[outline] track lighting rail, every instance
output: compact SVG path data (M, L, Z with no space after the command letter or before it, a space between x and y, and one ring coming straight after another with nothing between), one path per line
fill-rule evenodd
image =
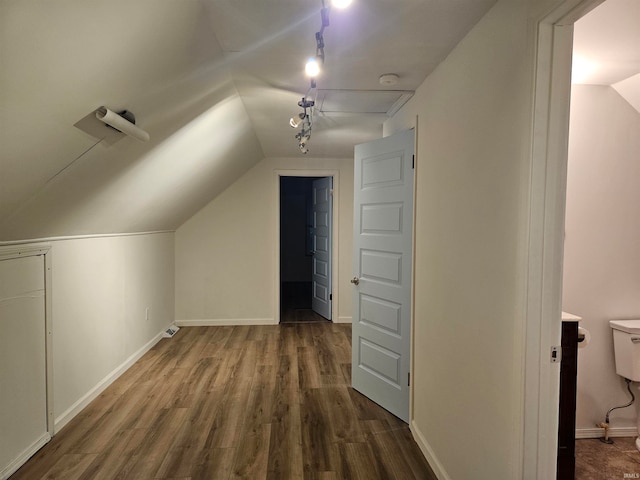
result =
M292 128L300 128L300 131L294 136L298 141L299 150L304 154L308 153L308 149L307 144L311 137L311 133L313 122L313 115L315 104L317 97L317 86L315 78L324 64L325 56L324 30L330 25L330 18L329 18L331 7L326 5L325 0L322 0L322 7L320 11L321 17L321 27L319 31L315 33L316 45L315 57L310 58L305 67L305 71L310 78L310 85L309 89L298 104L304 111L295 115L290 119L289 123ZM332 4L338 8L344 8L350 4L352 0L333 0Z

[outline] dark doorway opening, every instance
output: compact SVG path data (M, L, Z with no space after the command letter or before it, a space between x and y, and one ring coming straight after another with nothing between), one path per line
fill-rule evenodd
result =
M312 310L313 239L313 209L312 184L316 177L291 177L281 176L280 182L280 323L328 322L328 320Z

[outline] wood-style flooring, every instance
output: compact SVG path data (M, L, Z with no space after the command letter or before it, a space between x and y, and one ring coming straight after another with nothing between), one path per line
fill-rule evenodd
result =
M11 480L62 479L260 479L430 479L436 478L413 439L407 425L357 392L350 388L351 326L327 323L268 326L234 327L183 327L173 338L162 340L99 396L17 472Z

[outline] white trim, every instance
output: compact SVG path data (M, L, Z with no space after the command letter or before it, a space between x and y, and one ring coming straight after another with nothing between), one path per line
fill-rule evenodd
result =
M53 284L52 280L53 250L49 250L44 256L45 294L45 324L46 340L45 344L46 366L47 413L47 430L52 436L55 435L54 408L54 372L53 349Z
M554 141L558 135L552 131L553 117L559 105L568 106L568 97L552 88L555 79L556 84L562 80L554 69L560 58L559 47L567 48L565 36L561 43L555 25L548 20L539 24L534 107L532 158L530 177L527 276L526 293L525 360L523 415L524 429L522 447L523 479L543 479L554 478L556 473L559 384L559 364L551 364L547 356L551 346L560 344L562 260L562 240L555 230L563 231L564 217L563 197L559 191L564 191L563 177L558 178L558 162L564 156ZM567 77L567 91L571 83Z
M0 479L5 480L9 478L14 473L23 465L41 448L50 441L52 437L49 433L46 433L27 448L15 459L0 472Z
M576 429L575 439L604 438L604 430L601 428L588 428L584 429ZM608 434L609 437L638 437L638 429L635 427L615 427L609 429Z
M559 382L559 364L550 364L549 353L551 346L560 344L563 241L570 92L570 84L573 22L600 0L565 0L538 23L533 107L531 166L530 170L527 265L527 279L525 288L526 322L522 344L525 348L524 373L524 397L521 410L524 426L522 448L522 479L547 479L556 477Z
M416 285L417 231L416 227L417 223L417 216L418 204L417 199L418 183L418 158L419 140L418 136L419 132L419 115L416 114L414 127L412 127L414 131L413 176L412 208L413 210L412 222L411 279L410 321L410 354L409 373L416 372L415 355L416 350L415 339L415 335ZM410 382L409 387L409 419L412 424L414 420L415 388L415 382Z
M275 277L274 282L274 318L277 324L280 320L280 249L280 177L333 177L332 244L332 277L331 281L332 289L332 321L339 317L339 264L339 217L340 191L339 170L325 169L285 169L279 168L274 170L274 196L273 200L274 210L273 216L275 253L274 264Z
M189 319L177 320L174 322L176 326L182 327L205 326L227 326L250 325L275 325L279 323L273 318L255 318L251 319Z
M338 320L334 320L334 323L338 323L351 324L352 322L352 317L350 316L340 316L336 319Z
M162 339L165 328L146 344L124 361L121 365L117 367L63 413L55 420L55 433L59 431L91 402L96 398L120 376L146 353Z
M414 420L411 420L410 429L413 437L431 468L438 479L439 480L451 480L451 478L446 471L443 466L437 458L435 454L426 440L425 436L422 433Z
M158 231L139 232L125 233L92 234L65 236L47 237L34 239L30 239L7 241L0 241L0 247L9 246L29 244L43 242L50 242L71 240L100 238L123 237L160 234L175 233L175 230L162 230Z
M5 260L30 256L45 255L50 251L51 247L50 245L42 243L37 243L33 244L30 244L6 246L0 244L0 261Z

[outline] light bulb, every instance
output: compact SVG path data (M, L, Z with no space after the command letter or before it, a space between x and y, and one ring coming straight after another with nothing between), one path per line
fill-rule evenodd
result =
M318 75L320 71L320 66L316 58L310 58L307 62L305 66L305 73L310 77L314 77Z
M348 7L352 2L352 0L332 0L332 6L333 6L340 9Z

